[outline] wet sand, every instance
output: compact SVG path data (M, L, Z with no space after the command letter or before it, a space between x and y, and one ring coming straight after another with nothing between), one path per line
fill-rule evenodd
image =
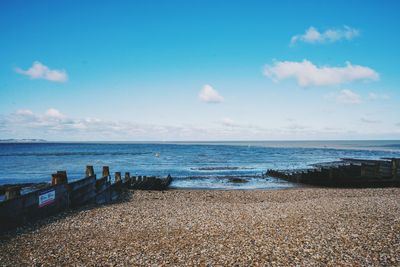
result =
M104 265L153 266L166 265L170 266L197 265L224 266L229 265L250 266L265 265L340 266L400 266L400 188L372 189L341 189L299 188L286 190L228 191L208 190L172 190L163 192L136 191L127 193L125 201L106 206L90 207L75 211L70 211L9 233L0 239L0 265L9 266L34 265Z

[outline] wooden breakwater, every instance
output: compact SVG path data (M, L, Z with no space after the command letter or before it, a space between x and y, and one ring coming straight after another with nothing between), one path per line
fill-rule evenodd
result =
M314 185L346 187L363 187L396 186L400 186L400 158L385 158L377 160L353 159L345 158L340 161L312 165L312 168L300 170L274 170L270 169L265 173L269 176L283 179L292 182Z
M52 175L51 184L33 191L25 194L21 194L21 186L15 185L5 188L5 200L0 203L0 232L38 219L50 216L70 208L76 208L88 204L106 204L118 200L121 196L124 189L149 190L163 190L167 189L172 181L171 175L163 179L155 177L137 176L131 176L128 171L123 178L120 172L116 172L112 180L108 166L104 166L102 172L102 177L97 179L92 166L87 166L84 178L69 183L66 171L58 171Z

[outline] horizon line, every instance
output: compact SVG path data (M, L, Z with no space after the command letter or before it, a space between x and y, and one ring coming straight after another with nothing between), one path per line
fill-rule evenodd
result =
M400 141L400 139L284 139L262 140L78 140L48 140L40 138L24 138L18 139L10 138L8 139L0 139L0 143L16 143L20 142L31 143L211 143L234 142L321 142L344 141Z

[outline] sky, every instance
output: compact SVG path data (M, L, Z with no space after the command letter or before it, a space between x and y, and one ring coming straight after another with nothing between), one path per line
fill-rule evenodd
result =
M190 1L69 1L49 0L35 1L3 0L0 4L0 139L17 138L36 138L54 141L142 141L287 140L400 139L400 78L398 65L399 59L400 2L396 1Z

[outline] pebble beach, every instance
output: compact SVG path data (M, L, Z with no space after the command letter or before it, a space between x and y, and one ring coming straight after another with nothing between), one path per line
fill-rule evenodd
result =
M99 266L282 266L400 266L400 188L370 189L344 189L298 188L283 190L256 190L252 191L238 190L175 190L163 191L128 191L122 201L107 206L89 206L61 214L12 231L0 237L0 266L52 266L56 265Z

